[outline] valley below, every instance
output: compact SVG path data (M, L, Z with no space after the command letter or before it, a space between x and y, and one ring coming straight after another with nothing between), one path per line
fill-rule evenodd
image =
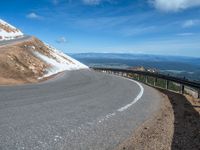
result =
M198 58L178 56L164 56L158 55L136 54L130 54L126 53L122 54L112 53L81 53L79 54L71 54L69 55L73 57L87 65L91 67L99 67L118 68L122 68L143 67L147 69L154 69L161 73L166 74L173 76L184 78L184 77L188 79L193 81L200 82L200 59Z

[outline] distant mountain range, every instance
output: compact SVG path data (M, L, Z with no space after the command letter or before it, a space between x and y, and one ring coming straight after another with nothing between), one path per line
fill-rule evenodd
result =
M91 67L110 67L125 68L138 66L142 66L146 68L154 68L165 74L169 74L174 76L185 77L191 80L199 80L200 82L200 58L187 57L179 56L172 56L152 55L141 54L115 53L80 53L78 54L70 54L71 56L85 64Z

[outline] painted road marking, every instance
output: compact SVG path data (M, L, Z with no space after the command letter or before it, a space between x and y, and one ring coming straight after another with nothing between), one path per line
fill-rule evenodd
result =
M139 86L140 90L140 91L136 98L130 103L118 109L117 108L117 112L122 112L126 110L133 105L140 99L141 99L142 95L143 97L144 90L143 86L138 82L134 80L129 79L124 77L116 76L127 80L128 80L135 83ZM99 120L98 123L101 123L116 115L116 113L114 112L112 113L110 113L104 117Z
M124 78L135 83L140 87L140 91L136 98L130 103L118 109L117 111L122 112L126 110L133 105L140 99L141 99L142 95L143 97L144 90L143 86L138 82L130 79Z

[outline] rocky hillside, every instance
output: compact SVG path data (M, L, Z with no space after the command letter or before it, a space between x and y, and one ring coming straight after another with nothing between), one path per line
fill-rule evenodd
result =
M22 41L13 43L12 42L9 44L0 46L0 84L3 85L17 84L28 83L32 83L40 81L45 79L46 78L66 70L88 69L88 67L81 63L50 46L45 44L41 41L34 37L32 37L27 40Z

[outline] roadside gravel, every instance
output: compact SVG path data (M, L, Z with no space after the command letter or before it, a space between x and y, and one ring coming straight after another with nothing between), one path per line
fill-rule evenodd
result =
M132 136L118 146L115 150L174 150L195 150L200 149L200 101L189 96L185 96L180 94L158 89L162 94L164 98L162 106L160 110L154 114L154 116L147 121L134 132L133 132Z

